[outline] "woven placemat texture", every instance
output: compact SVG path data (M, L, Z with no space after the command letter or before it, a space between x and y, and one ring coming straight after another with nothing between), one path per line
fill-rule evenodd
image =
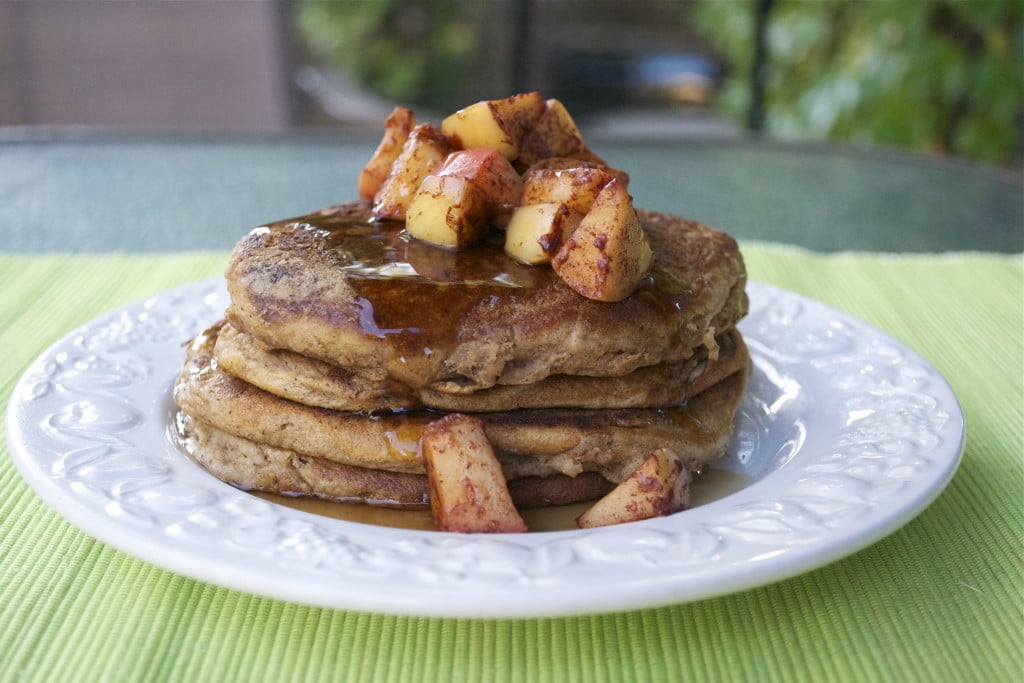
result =
M872 323L915 349L947 378L962 403L968 428L963 465L944 493L921 515L883 541L829 566L766 587L691 604L599 616L524 620L456 620L396 617L305 607L227 590L170 573L115 550L79 531L37 498L13 466L5 438L0 445L0 680L37 681L301 681L663 681L667 680L960 681L1022 680L1024 657L1022 501L1024 497L1024 271L1021 257L978 254L895 256L871 254L820 255L770 244L743 244L751 278L806 294ZM92 317L164 289L222 272L226 253L154 255L0 257L0 407L4 412L17 379L47 346Z

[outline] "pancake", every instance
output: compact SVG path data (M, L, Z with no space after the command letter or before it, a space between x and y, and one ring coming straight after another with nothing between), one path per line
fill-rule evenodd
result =
M363 503L402 508L429 508L427 476L423 474L400 473L356 467L269 446L234 436L180 412L179 433L184 447L196 461L217 478L241 489L293 496L309 496L345 503ZM613 484L596 473L588 472L575 477L556 475L544 477L522 477L510 480L508 486L513 501L518 508L534 508L566 504L599 498L613 488Z
M457 412L495 412L507 410L562 407L569 408L644 408L676 405L740 369L747 360L738 350L742 343L735 329L717 337L712 350L702 343L686 361L644 367L619 377L552 375L530 385L500 385L473 391L457 383L441 382L416 390L382 377L377 380L291 351L266 348L252 337L225 323L210 329L207 334L215 337L215 354L221 369L272 394L307 405L346 411L428 408Z
M209 329L204 333L215 338L215 354L220 368L233 375L278 396L307 405L345 411L365 411L385 409L408 409L420 406L421 402L411 388L392 380L382 373L360 373L287 350L267 348L256 339L235 329L231 324L222 321Z
M690 220L656 212L638 211L654 253L652 274L639 290L619 303L598 302L581 297L548 268L524 266L510 258L493 241L459 251L444 250L406 237L399 222L369 220L369 204L353 201L293 220L278 222L253 230L236 245L225 273L231 303L225 315L233 326L271 349L285 349L341 367L358 376L392 381L416 389L446 383L449 388L483 389L498 385L529 385L553 375L622 376L642 367L686 361L701 344L713 344L713 337L731 329L747 310L744 263L734 240L726 234ZM490 236L501 242L500 230Z
M611 482L622 482L653 449L662 448L673 453L692 471L723 455L731 438L733 418L743 394L750 360L739 336L736 353L743 359L741 369L677 407L658 409L553 409L519 410L479 414L507 479L558 474L574 477L584 472L596 472ZM353 413L308 406L275 396L221 370L214 355L215 333L198 336L187 349L186 360L174 390L174 400L186 415L226 433L262 445L344 465L399 473L424 474L425 468L418 442L422 427L444 413L428 411Z

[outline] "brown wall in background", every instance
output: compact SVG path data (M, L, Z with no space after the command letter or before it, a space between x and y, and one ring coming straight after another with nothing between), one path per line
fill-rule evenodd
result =
M290 125L288 46L282 23L283 4L274 0L161 2L90 0L0 0L0 125L97 125L126 127L279 130Z

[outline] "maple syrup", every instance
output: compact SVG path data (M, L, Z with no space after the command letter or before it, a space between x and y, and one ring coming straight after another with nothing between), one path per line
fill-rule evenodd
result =
M624 322L673 317L693 293L657 267L628 301L611 303L591 301L573 293L554 311L549 307L555 293L565 296L570 290L549 265L524 265L506 254L503 247L504 232L494 228L478 243L457 249L437 246L409 236L402 222L370 219L367 210L350 205L258 228L265 233L307 231L326 260L354 291L359 330L368 337L385 338L405 368L390 367L394 379L415 384L419 368L430 368L432 355L444 359L465 334L484 334L489 328L505 330L513 318L516 326L546 325L552 315L569 315L589 318L600 310L621 307Z
M253 493L257 496L267 501L310 513L356 523L412 530L436 531L429 508L402 509L388 508L377 505L350 504L305 497L292 497L274 494ZM749 475L729 470L709 468L695 476L691 486L691 509L723 498L748 486L753 481ZM592 505L593 501L519 511L531 532L572 530L577 528L575 520Z

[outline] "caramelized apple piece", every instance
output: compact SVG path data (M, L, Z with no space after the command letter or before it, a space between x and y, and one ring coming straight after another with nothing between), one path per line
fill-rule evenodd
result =
M449 141L435 126L428 124L419 124L413 128L401 149L381 187L375 196L371 214L376 218L399 220L405 220L406 212L416 190L427 175L431 173L447 156L450 151Z
M617 179L613 179L601 190L590 210L551 261L553 269L566 284L585 297L596 300L612 302L624 299L637 289L649 273L652 259L652 251L626 188Z
M580 223L582 216L572 211L563 203L544 203L520 206L515 209L506 230L504 249L506 253L522 263L535 265L548 262Z
M585 168L595 167L601 169L620 181L628 187L630 179L628 173L623 170L615 168L600 160L596 156L592 159L587 159L576 157L552 157L541 160L529 166L525 175L540 169L560 170L571 169L580 167Z
M386 120L384 134L374 153L359 175L357 187L359 196L371 202L384 182L416 122L413 111L401 106L395 108Z
M618 524L667 515L685 509L689 504L689 493L690 475L679 459L662 449L658 449L646 458L624 481L585 511L577 520L577 524L581 529Z
M565 203L571 210L581 214L587 214L601 190L615 177L608 168L580 162L565 167L542 165L534 166L525 174L520 204L524 205L546 203Z
M481 147L498 149L510 162L518 157L523 140L545 109L545 101L539 93L531 92L515 95L506 99L480 101L456 112L442 121L442 131L449 136L456 147L466 149Z
M462 414L452 413L425 426L421 440L422 451L427 469L431 509L435 524L443 531L468 532L510 533L525 532L527 527L512 502L501 467L486 436L482 420Z
M519 202L523 185L522 178L509 161L495 148L475 148L466 150L458 150L450 153L441 166L434 171L434 175L442 176L449 175L463 177L477 185L485 198L489 212L493 214L511 211Z
M552 98L545 101L545 108L530 131L526 134L520 147L519 160L527 166L545 159L556 157L583 158L604 164L586 145L576 124L562 102Z
M470 179L452 175L427 175L416 190L406 212L406 229L411 236L439 245L458 248L466 246L480 238L489 227L486 197L480 187Z

